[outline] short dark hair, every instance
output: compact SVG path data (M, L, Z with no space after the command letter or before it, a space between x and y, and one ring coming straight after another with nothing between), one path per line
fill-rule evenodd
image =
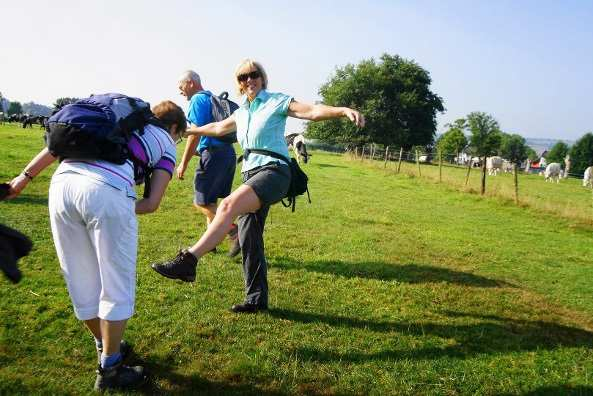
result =
M172 125L176 124L176 130L177 134L182 135L187 128L187 123L185 115L182 109L177 105L173 102L169 100L165 100L154 106L152 110L155 115L167 128L168 133Z

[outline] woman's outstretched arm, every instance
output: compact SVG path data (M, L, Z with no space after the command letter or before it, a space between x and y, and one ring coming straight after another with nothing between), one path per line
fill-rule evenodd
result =
M317 121L343 117L347 117L351 121L358 127L361 128L365 126L365 120L363 115L358 111L345 107L336 107L319 104L315 104L315 105L303 103L294 100L289 104L288 115L295 118L303 119L313 121Z
M192 135L203 136L210 136L212 137L223 136L227 134L236 130L236 125L234 115L232 115L224 120L218 122L214 122L198 127L193 125L186 130L184 134L186 136Z

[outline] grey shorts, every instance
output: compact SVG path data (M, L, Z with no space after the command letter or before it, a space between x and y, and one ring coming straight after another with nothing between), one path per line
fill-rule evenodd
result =
M285 197L289 187L290 181L290 169L287 164L271 163L242 173L243 183L252 187L261 202L262 206L267 205L271 205L278 202Z

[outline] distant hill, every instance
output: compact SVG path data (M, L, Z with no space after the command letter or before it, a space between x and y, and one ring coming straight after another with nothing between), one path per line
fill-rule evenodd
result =
M573 145L574 141L559 139L534 138L525 138L527 145L534 149L537 153L541 153L546 150L550 150L557 142L562 141L569 146Z
M37 104L33 102L28 102L30 103L26 103L22 104L23 113L36 116L47 116L51 115L52 111L53 111L52 108L48 107L44 105Z

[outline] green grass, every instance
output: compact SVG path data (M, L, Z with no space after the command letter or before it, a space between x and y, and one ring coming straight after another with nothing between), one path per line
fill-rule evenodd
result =
M125 336L135 347L135 362L141 362L154 374L139 394L411 394L592 394L593 356L593 228L590 221L590 191L578 189L577 181L552 185L533 175L520 178L526 187L520 207L503 194L512 182L509 176L488 179L489 185L499 185L497 194L481 197L454 183L456 168L444 169L452 182L436 183L437 168L425 165L422 178L414 177L415 165L406 165L406 171L395 175L393 165L355 161L343 156L314 151L311 163L304 167L310 178L311 206L300 197L295 214L277 204L271 211L264 235L269 262L270 312L243 317L227 312L230 305L243 299L243 284L239 260L229 260L222 252L202 258L196 283L186 284L161 278L150 270L148 263L173 256L178 248L193 243L204 229L204 221L191 206L191 177L173 181L158 213L141 217L138 271L137 308ZM36 247L20 264L25 278L17 286L0 279L0 394L87 394L92 386L95 354L92 340L73 315L52 244L47 215L47 190L52 171L46 171L16 200L0 203L0 222L18 228L32 237ZM41 131L0 126L0 179L8 179L18 173L43 144ZM535 194L550 195L564 200L538 207ZM583 209L585 215L568 216L567 207ZM468 190L479 188L476 174Z

